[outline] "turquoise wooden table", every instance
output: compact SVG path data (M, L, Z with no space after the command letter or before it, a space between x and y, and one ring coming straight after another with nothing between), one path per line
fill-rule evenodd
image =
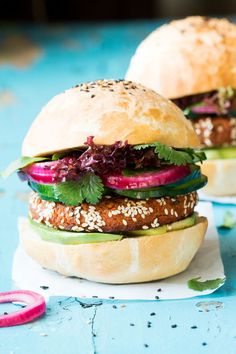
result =
M100 354L163 353L168 354L189 353L194 354L215 353L236 354L236 228L229 230L219 230L221 251L227 278L226 284L212 295L178 301L117 301L113 299L104 302L98 299L87 300L75 298L53 297L48 303L46 316L38 321L24 326L0 329L0 354L24 354L63 353L78 354L96 353ZM94 24L45 27L24 27L0 26L0 144L1 150L0 169L20 155L21 142L32 120L43 105L55 94L80 82L102 78L123 78L130 58L140 40L161 22L135 22L118 24ZM18 242L16 223L17 216L27 213L27 186L18 180L16 176L12 176L6 181L1 181L0 202L1 230L0 235L0 292L14 288L11 279L12 258ZM215 218L217 225L221 225L225 211L229 210L236 215L236 206L227 206L214 205ZM0 313L17 310L15 305L1 305Z

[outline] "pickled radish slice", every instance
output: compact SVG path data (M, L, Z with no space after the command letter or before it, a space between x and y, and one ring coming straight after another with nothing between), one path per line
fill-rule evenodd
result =
M147 188L151 187L164 185L168 184L173 183L185 177L191 173L189 166L170 166L162 169L163 170L149 172L145 172L138 175L128 176L121 175L121 174L117 175L113 175L101 176L102 179L105 186L115 189L134 189Z
M30 179L38 183L45 183L45 184L49 183L54 183L54 178L55 180L56 174L55 167L57 163L57 161L49 161L51 162L47 162L35 163L30 165L22 169L22 170L29 178Z

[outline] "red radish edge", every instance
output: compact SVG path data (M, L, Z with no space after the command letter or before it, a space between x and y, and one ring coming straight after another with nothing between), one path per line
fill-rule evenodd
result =
M137 175L131 176L115 175L101 176L102 179L105 186L115 189L136 189L145 188L164 185L168 184L173 183L187 176L191 172L189 166L169 166L159 171L153 172L148 172Z
M56 165L58 161L49 161L51 162L46 162L34 163L22 169L22 171L28 175L30 179L38 183L43 183L47 184L54 183L54 180L56 176L55 170L53 169Z
M216 108L209 105L210 106L204 105L206 106L200 106L192 107L191 110L193 113L202 114L211 114L216 113L218 112Z
M0 303L4 303L21 302L26 304L26 307L18 311L5 315L0 316L0 327L6 327L19 325L27 323L32 321L36 319L44 314L46 310L46 304L44 299L41 295L31 291L25 290L19 290L15 291L4 292L0 293Z

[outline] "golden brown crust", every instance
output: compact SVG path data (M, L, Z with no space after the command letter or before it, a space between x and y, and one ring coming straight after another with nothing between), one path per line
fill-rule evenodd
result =
M236 145L236 117L210 117L202 117L192 120L193 125L202 145L209 147L218 146L225 145L223 146L232 145Z
M211 91L221 87L231 86L236 88L236 25L225 19L207 18L196 16L174 21L160 27L150 34L139 46L130 64L126 77L128 79L137 81L155 90L159 93L166 97L174 98Z
M194 147L199 146L199 141L191 125L184 116L180 109L170 101L160 96L152 90L147 89L141 85L127 81L101 80L95 82L84 84L66 91L54 97L41 111L33 123L23 142L22 155L27 156L45 155L57 151L83 146L88 136L94 136L94 143L107 145L112 144L116 141L127 141L131 144L151 143L157 141L175 147Z
M206 186L202 190L203 193L214 196L236 196L236 159L220 159L218 160L208 160L204 162L201 166L202 173L208 177L208 182Z
M125 238L120 241L92 244L70 245L63 245L41 240L32 228L31 228L27 219L21 219L19 223L19 229L21 241L26 252L43 267L54 270L62 274L69 276L74 276L98 282L119 284L120 283L126 283L145 282L165 278L179 273L186 269L199 248L206 232L207 226L207 218L200 217L196 225L186 229L177 231L172 231L162 235Z
M147 200L137 200L126 198L113 196L112 198L104 197L97 205L91 205L84 203L76 207L72 206L66 206L60 203L50 202L40 199L37 193L32 192L30 197L29 206L30 217L34 220L40 223L44 223L49 226L65 230L94 232L120 232L124 231L154 228L164 224L168 224L184 218L192 214L197 201L197 193L195 192L180 196L173 197L151 198Z

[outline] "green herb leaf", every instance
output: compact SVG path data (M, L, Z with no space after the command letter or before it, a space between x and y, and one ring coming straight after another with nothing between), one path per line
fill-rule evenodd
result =
M218 278L210 280L203 281L199 281L199 279L202 277L196 277L198 278L189 279L187 283L189 288L194 290L202 292L202 291L210 289L216 289L225 283L225 278Z
M65 204L70 205L76 205L81 204L84 200L91 204L95 204L99 202L102 197L104 191L104 187L101 178L93 173L90 172L83 175L80 180L76 181L71 181L60 183L55 185L54 190L55 188L55 195L58 200Z
M201 151L196 151L192 149L188 148L184 149L175 149L166 145L162 144L159 142L155 142L155 143L139 145L134 146L134 149L139 150L148 148L153 147L154 149L155 154L157 154L158 158L169 162L178 166L188 164L199 162L201 162L206 159L205 153Z
M42 161L49 160L49 158L43 157L30 157L22 156L21 158L12 162L5 170L1 172L1 176L5 179L18 170L23 168L33 163L39 162Z
M93 173L87 173L83 176L82 181L82 190L83 196L86 201L91 204L97 204L102 197L102 196L104 189L104 187L101 178Z
M234 214L230 211L226 211L223 218L223 224L219 227L221 228L232 229L236 224L236 220Z

